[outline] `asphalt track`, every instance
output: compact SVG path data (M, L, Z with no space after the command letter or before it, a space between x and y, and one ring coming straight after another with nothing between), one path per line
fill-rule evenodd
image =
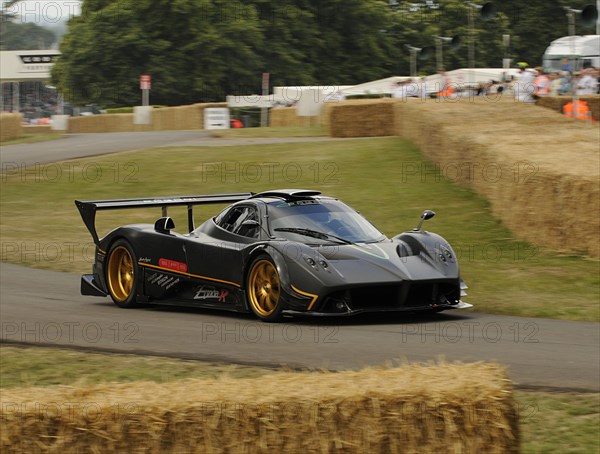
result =
M79 275L32 269L2 262L0 266L0 340L4 343L33 344L89 350L166 356L278 367L284 365L294 368L322 368L336 370L403 360L423 362L444 359L450 361L496 361L507 365L511 379L521 388L591 391L600 392L600 324L493 315L468 311L448 312L434 316L376 315L329 319L298 318L279 324L264 324L247 315L195 309L152 307L130 310L119 309L106 298L83 297L79 293ZM208 137L199 132L88 134L45 143L16 145L2 148L2 162L46 162L155 146L220 143L271 143L275 140L225 141ZM306 141L315 139L276 139L280 141Z
M2 171L10 170L13 165L25 166L107 154L149 148L173 146L223 146L280 143L308 142L340 140L350 140L342 138L316 137L268 138L254 138L234 139L216 138L206 131L156 131L152 132L93 133L85 134L67 134L64 138L44 142L7 145L0 147L0 156Z

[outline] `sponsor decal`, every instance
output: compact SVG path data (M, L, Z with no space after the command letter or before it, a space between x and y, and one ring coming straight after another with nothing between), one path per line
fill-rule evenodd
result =
M193 299L196 300L207 300L211 299L212 300L216 299L219 302L226 302L226 299L229 294L229 291L223 289L219 290L213 287L209 287L201 286L197 291Z
M180 279L172 276L168 276L164 274L160 273L152 273L147 275L147 282L150 284L156 285L164 288L169 289L176 284L180 282Z
M187 266L185 263L177 261L164 258L160 258L159 261L159 266L165 268L166 268L177 271L183 272L187 272Z
M151 259L147 257L142 257L141 259L140 257L138 261L144 263L150 263L151 261Z

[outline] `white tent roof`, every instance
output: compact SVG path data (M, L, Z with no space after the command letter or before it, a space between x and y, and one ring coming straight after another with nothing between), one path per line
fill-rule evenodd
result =
M396 83L403 80L410 79L410 77L393 76L387 78L376 80L345 88L341 90L344 95L375 94L380 94L391 93L395 87Z
M50 71L56 59L61 53L57 50L19 50L15 51L0 51L0 82L3 83L7 82L46 81L50 79Z

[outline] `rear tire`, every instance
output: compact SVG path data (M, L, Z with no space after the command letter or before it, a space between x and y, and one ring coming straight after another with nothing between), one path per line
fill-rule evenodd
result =
M113 301L118 307L125 308L132 308L137 306L136 302L137 296L136 292L138 280L137 258L133 249L128 241L122 239L115 242L111 247L108 254L106 270L106 281L109 293Z
M264 322L277 322L281 320L282 314L281 282L279 276L276 266L271 258L267 254L262 254L252 261L250 266L246 281L246 292L249 305L255 315Z

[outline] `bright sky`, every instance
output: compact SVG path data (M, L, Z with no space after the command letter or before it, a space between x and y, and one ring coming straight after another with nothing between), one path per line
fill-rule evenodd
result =
M5 1L1 0L2 9L9 13L13 13L21 17L22 22L33 22L41 26L46 26L56 24L67 20L72 16L80 14L80 7L81 1L77 0L24 0L20 1L11 7L5 9Z

